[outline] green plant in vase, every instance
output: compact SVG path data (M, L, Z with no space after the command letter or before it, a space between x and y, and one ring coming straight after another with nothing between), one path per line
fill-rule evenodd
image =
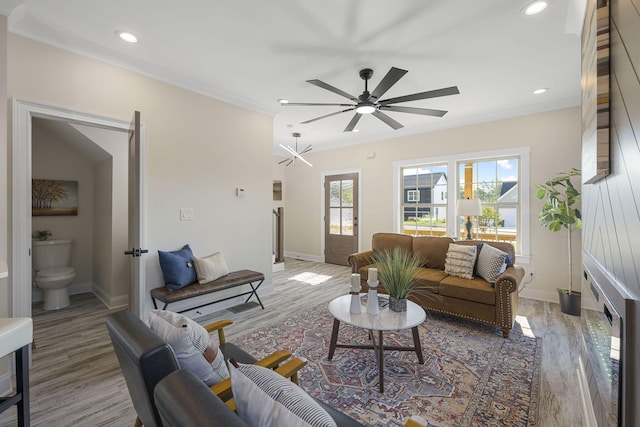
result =
M581 292L573 290L572 263L572 232L582 228L580 209L574 206L580 201L580 192L572 183L572 177L579 177L581 173L580 169L572 168L567 172L557 174L543 184L534 183L537 189L536 198L546 200L539 215L541 226L555 232L566 230L568 246L568 259L569 289L558 288L562 311L568 314L580 315L580 302Z
M43 241L47 240L52 234L49 230L34 230L32 234L32 238L36 240Z
M378 272L378 279L381 284L390 298L389 303L390 309L394 311L406 311L406 302L408 297L414 293L427 293L426 289L418 285L415 279L415 275L418 269L424 263L420 257L399 248L395 248L391 250L388 249L374 253L373 260L376 265Z

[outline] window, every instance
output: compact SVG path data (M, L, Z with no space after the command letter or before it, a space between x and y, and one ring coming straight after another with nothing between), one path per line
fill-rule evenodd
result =
M511 242L514 246L520 263L529 263L529 239L531 215L529 208L529 147L518 147L509 149L394 162L394 176L396 192L396 207L394 217L397 232L414 235L447 236L466 239L465 218L456 215L456 201L461 198L477 198L481 199L482 213L478 218L472 217L472 237L484 240ZM450 193L456 197L447 197Z
M458 198L475 198L480 199L482 210L482 215L472 220L473 225L472 234L474 238L493 241L507 241L518 247L519 236L518 236L520 212L518 183L519 179L519 157L504 157L506 158L488 159L480 161L464 161L458 162ZM459 237L463 238L466 233L462 224L466 219L459 216Z
M423 166L402 168L402 185L403 201L402 205L403 225L402 233L417 235L442 236L447 234L447 207L446 196L448 183L447 178L447 165L424 165Z

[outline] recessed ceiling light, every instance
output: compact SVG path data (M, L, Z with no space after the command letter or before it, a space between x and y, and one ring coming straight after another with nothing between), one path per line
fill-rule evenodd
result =
M284 98L281 98L277 99L277 102L281 104L288 104L289 102L289 100Z
M137 43L138 41L137 37L133 34L129 32L121 30L119 30L114 33L120 38L120 39L126 42L131 43Z
M548 6L548 1L537 0L528 4L524 9L524 13L529 16L538 14L545 10Z
M359 129L352 129L352 132L359 132Z
M534 90L532 93L535 95L543 94L547 92L548 90L548 88L541 88Z

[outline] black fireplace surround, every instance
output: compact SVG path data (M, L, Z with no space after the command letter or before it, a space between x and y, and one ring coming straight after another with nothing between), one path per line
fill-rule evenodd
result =
M582 344L580 360L582 378L586 380L583 389L588 387L588 392L591 408L585 408L585 415L596 421L598 426L640 426L640 409L636 399L640 394L640 302L627 292L590 254L583 252L583 296L588 295L595 300L596 311L583 304L582 314Z

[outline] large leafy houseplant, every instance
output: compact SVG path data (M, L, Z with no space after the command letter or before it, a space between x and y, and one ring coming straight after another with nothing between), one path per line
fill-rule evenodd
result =
M396 303L392 300L404 300L406 305L406 300L412 293L425 293L426 291L423 287L419 286L415 279L415 275L418 269L422 266L423 262L421 258L415 254L397 247L392 250L386 249L375 253L373 259L378 270L378 279L390 298L390 305Z
M564 294L580 296L580 292L573 289L572 265L572 240L571 238L573 231L580 229L582 225L581 220L581 214L576 205L580 200L580 191L573 185L572 178L579 177L581 173L580 169L572 168L567 172L559 173L554 176L543 184L535 184L537 191L536 195L538 199L546 201L545 202L539 215L541 226L555 232L565 230L567 235L569 262L568 268L569 278L569 290L558 289L559 294Z

